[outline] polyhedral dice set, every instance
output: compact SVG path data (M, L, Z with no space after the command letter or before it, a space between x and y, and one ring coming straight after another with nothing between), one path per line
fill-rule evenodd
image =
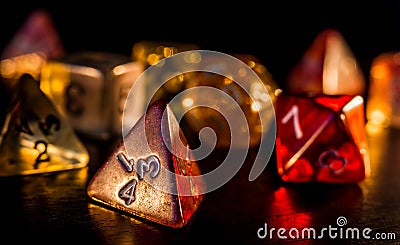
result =
M155 66L162 66L165 59L179 53L198 49L198 45L169 42L143 41L134 45L131 56L102 52L84 52L55 56L48 56L36 63L35 70L26 68L11 72L12 65L19 60L13 57L2 60L2 92L11 91L13 96L1 95L0 176L43 174L86 167L89 162L89 153L80 139L81 135L98 140L106 140L115 135L122 135L122 140L88 183L87 194L94 201L165 226L179 228L186 225L202 202L207 184L203 178L201 168L191 154L188 132L199 132L203 127L212 126L221 139L216 146L228 148L231 144L229 126L223 123L223 116L217 111L199 107L189 111L185 118L189 131L184 132L169 103L178 94L185 90L207 85L233 98L227 102L222 98L215 99L209 94L186 94L181 97L182 108L202 99L220 108L225 103L236 103L241 109L249 127L250 138L247 147L259 146L264 130L272 130L263 124L276 120L276 130L275 141L276 159L272 159L283 182L356 183L363 181L370 173L369 152L364 112L365 82L357 62L340 33L334 30L326 30L319 35L289 75L281 89L261 61L251 54L236 54L232 55L259 77L261 82L252 81L249 85L249 91L235 83L235 76L245 76L249 70L238 69L228 77L220 76L229 68L227 63L221 62L210 64L209 68L216 72L212 74L196 71L180 74L170 79L154 94L148 94L152 86L150 82L139 88L134 96L135 106L142 108L146 99L151 101L143 114L138 110L127 112L128 128L124 128L124 108L130 91L144 71ZM396 95L380 97L372 92L367 114L371 121L378 123L396 123L398 115L395 108ZM388 91L397 85L396 81L389 80L388 71L396 73L397 65L383 55L375 64L371 73L375 79L371 86ZM181 63L170 66L173 72L179 72ZM188 63L198 63L195 56L187 56ZM166 79L161 75L154 77L144 77L149 80ZM384 104L380 112L374 101ZM385 88L376 83L385 83Z

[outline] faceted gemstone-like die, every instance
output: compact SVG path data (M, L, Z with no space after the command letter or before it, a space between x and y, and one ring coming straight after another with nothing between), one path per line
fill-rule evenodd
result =
M290 93L320 93L333 95L342 94L360 95L363 96L365 91L365 79L356 58L344 38L339 31L332 29L326 29L318 35L289 74L286 83L285 90Z
M24 74L28 74L32 75L34 79L39 79L42 66L49 59L58 58L64 55L65 51L61 40L56 30L51 17L50 14L43 9L36 9L29 15L23 24L15 34L1 53L1 60L0 69L1 75L8 90L12 90L18 82L18 79Z
M161 101L156 101L132 128L114 152L95 174L88 186L87 193L94 200L120 210L126 213L152 221L156 223L175 228L180 228L187 224L201 203L203 198L204 185L199 168L196 161L192 160L185 137L179 126L178 122L168 105ZM187 147L178 149L178 141ZM179 154L173 154L177 150Z
M277 164L278 172L284 181L293 182L312 182L343 183L360 182L368 175L370 170L368 145L366 137L363 100L361 96L345 95L330 96L326 95L295 95L281 94L278 98L276 104L277 133L276 142Z
M255 146L260 143L262 134L269 130L269 126L273 113L273 105L281 91L268 69L262 63L258 58L250 54L233 54L232 56L243 62L243 67L230 71L231 68L229 64L218 61L210 65L213 69L222 71L227 70L232 77L226 77L219 74L199 71L193 78L186 83L186 89L193 88L200 86L207 86L215 88L227 94L232 100L225 99L222 95L216 99L211 94L203 93L189 93L183 97L183 106L186 106L185 102L190 101L195 105L200 101L208 100L208 103L216 106L220 111L207 107L197 107L193 108L187 112L184 119L190 129L195 133L199 132L202 128L211 127L215 132L218 140L215 146L223 148L232 146L231 137L232 133L244 135L242 139L245 139L245 127L249 127L250 138L248 142L244 140L239 142L233 142L237 146L242 147ZM238 128L232 129L228 118L234 118L239 119L237 110L226 110L222 109L233 105L236 102L245 116L246 122ZM249 69L253 70L260 80L253 80L246 78L246 65ZM249 83L247 92L239 83L230 78L240 76L245 81ZM265 112L266 117L260 120L261 112ZM209 143L206 138L205 143ZM224 111L225 115L220 114Z
M138 63L131 60L129 56L112 53L100 52L80 52L67 55L60 59L54 59L47 61L42 70L40 83L40 87L55 103L59 109L66 117L73 128L81 134L98 139L107 139L113 136L121 134L122 117L126 99L131 87L137 78L143 71L143 67ZM143 94L137 94L137 101L143 101L139 98ZM137 119L142 115L134 115Z
M160 61L165 58L173 55L180 52L199 49L198 45L190 43L186 43L163 41L154 41L144 40L138 42L133 45L132 49L131 58L136 61L140 62L146 68L149 66L157 64Z
M145 69L154 65L161 67L164 65L163 59L174 55L181 52L199 49L198 45L191 43L186 43L163 41L152 41L145 40L137 42L133 46L131 56L132 60L141 64ZM147 73L143 73L146 81L146 87L144 92L147 97L151 97L152 102L162 99L163 100L168 101L184 89L185 83L193 77L193 74L189 73L183 74L167 80L164 76L165 73ZM174 71L178 72L182 69L181 64L177 64L168 67L168 72L172 72ZM156 94L153 94L153 85L154 85L161 81L166 83L158 90Z
M2 52L1 57L2 59L16 57L32 53L40 53L47 58L58 58L65 54L65 50L62 42L53 22L51 15L43 9L37 9L30 13L28 17L9 42Z
M81 168L86 166L89 160L89 156L86 148L77 136L72 128L50 99L40 90L38 81L34 80L31 75L24 74L20 79L16 87L10 103L4 112L1 116L0 155L0 176L23 175L45 173Z

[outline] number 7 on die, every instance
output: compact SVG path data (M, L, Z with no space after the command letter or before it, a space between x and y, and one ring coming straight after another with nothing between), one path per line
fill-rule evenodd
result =
M316 95L312 96L304 95L293 95L281 94L276 103L277 132L276 143L278 172L284 181L293 182L308 182L312 181L337 183L360 182L369 174L369 157L365 129L363 102L361 96L339 95Z

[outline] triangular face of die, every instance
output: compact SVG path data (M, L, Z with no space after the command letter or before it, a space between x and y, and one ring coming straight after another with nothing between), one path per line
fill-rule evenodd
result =
M50 99L40 90L38 82L31 75L25 74L19 80L9 105L4 112L2 116L0 142L0 176L23 175L44 173L81 168L88 165L89 156L86 148L66 121L58 111Z
M340 32L334 29L327 29L318 34L318 35L289 74L286 83L287 91L291 93L322 93L332 95L344 94L353 95L364 95L365 89L365 78L358 62L348 44Z
M2 52L1 57L2 59L15 57L27 54L36 53L40 53L44 55L46 59L57 58L65 54L65 50L60 37L56 29L51 16L48 12L42 9L37 9L32 12L18 30Z
M346 95L336 96L298 96L281 94L277 102L276 110L278 123L276 144L277 150L277 161L278 171L284 181L293 182L308 182L312 181L330 183L355 183L364 180L370 173L370 166L369 153L365 128L363 100L361 96L350 96Z
M203 200L202 189L204 185L200 171L196 162L187 157L178 157L188 154L186 139L177 121L168 104L158 101L148 108L146 114L142 116L107 160L94 176L88 186L87 193L94 200L138 217L146 219L156 223L174 228L180 228L187 224ZM186 148L178 147L180 141ZM179 149L178 154L172 154Z

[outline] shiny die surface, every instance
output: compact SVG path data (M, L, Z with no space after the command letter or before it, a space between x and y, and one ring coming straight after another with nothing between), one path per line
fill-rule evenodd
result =
M46 173L81 168L87 166L89 159L89 155L85 146L77 136L71 126L67 123L65 119L59 112L52 102L40 89L37 81L30 75L24 73L19 80L9 103L1 115L0 156L0 176L25 175Z
M200 169L196 161L190 159L190 153L187 147L178 149L179 140L187 146L187 141L169 105L161 101L156 101L132 128L105 163L101 166L90 182L87 189L88 196L96 201L110 206L137 217L141 217L159 224L175 228L181 228L187 224L202 202L205 185ZM180 151L179 156L183 154L187 158L182 158L172 153L176 150Z
M121 134L122 116L126 98L132 85L136 79L143 71L143 67L138 62L134 62L128 57L119 54L99 52L82 52L68 55L62 59L54 60L50 60L43 66L40 84L41 89L49 96L66 116L71 125L76 131L95 138L106 139L114 135Z
M198 45L191 43L186 43L162 41L156 41L143 40L133 44L131 56L132 60L141 64L146 69L152 66L164 67L165 62L162 60L182 52L199 49ZM194 76L192 73L181 74L167 81L165 76L168 72L162 72L159 74L150 72L141 74L145 77L146 85L143 92L147 98L152 98L152 103L161 99L168 101L185 89L185 84L192 80ZM179 63L168 67L169 72L174 71L179 72L183 67ZM158 90L155 95L153 94L154 88L158 83L160 81L166 81Z
M208 104L216 106L214 108L201 107L197 107L193 108L186 113L185 119L191 130L196 133L205 127L211 127L215 132L218 139L215 147L222 148L232 147L233 143L237 147L257 146L261 141L262 134L269 130L270 123L273 118L273 112L272 108L281 90L269 71L258 58L250 54L234 54L232 55L244 63L242 68L235 70L229 71L230 67L229 64L217 61L209 66L216 70L225 71L229 72L231 77L226 77L219 74L199 71L196 74L186 85L187 89L205 86L216 88L229 96L234 101L228 100L224 95L215 100L212 93L187 93L184 97L183 101L190 101L196 104L203 104L199 101L207 101ZM235 142L231 142L232 125L229 125L229 118L235 118L239 119L237 110L233 109L234 105L233 101L237 103L244 115L246 120L245 124L241 124L235 132L243 139L247 138L246 131L246 127L249 126L249 142L244 140ZM246 66L254 71L256 75L260 78L260 82L257 80L251 80L246 77ZM243 85L232 79L233 77L240 77L249 83L247 92ZM260 119L261 112L265 112L265 118ZM203 142L209 144L208 139ZM225 115L219 113L223 111ZM218 108L217 112L213 109ZM230 108L228 110L223 108Z
M363 96L366 88L366 81L358 61L352 51L350 47L341 33L334 29L326 29L320 32L304 53L302 57L294 67L289 74L285 85L288 92L293 93L320 93L332 95L347 94Z
M278 172L284 181L293 182L309 182L314 181L332 183L340 183L361 182L369 173L369 154L365 128L364 103L361 96L345 95L330 96L326 95L295 95L281 94L278 98L276 104L277 133L276 144Z

